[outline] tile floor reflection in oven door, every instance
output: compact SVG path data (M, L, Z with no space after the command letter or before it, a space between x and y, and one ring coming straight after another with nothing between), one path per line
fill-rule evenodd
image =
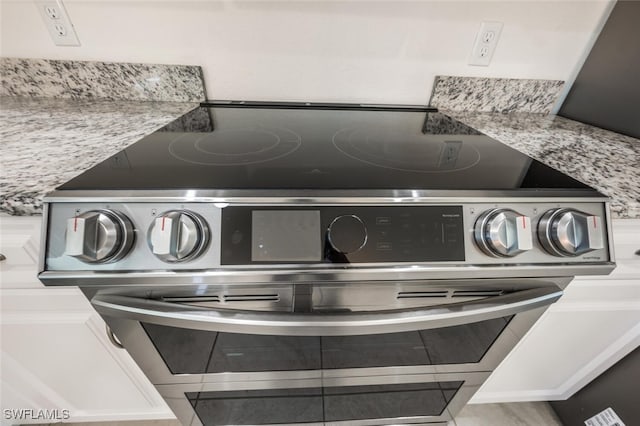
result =
M473 373L446 373L414 375L288 380L273 381L267 384L263 382L251 382L237 383L231 391L224 383L202 383L158 385L158 389L183 425L245 425L272 424L356 425L429 424L446 424L466 403L488 376L487 372Z

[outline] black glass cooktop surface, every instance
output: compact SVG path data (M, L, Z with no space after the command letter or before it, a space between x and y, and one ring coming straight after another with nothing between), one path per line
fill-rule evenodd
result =
M384 110L347 110L300 108L221 107L200 107L135 143L60 187L65 190L142 189L352 189L373 190L380 189L465 190L564 189L591 189L585 185L447 116L437 112Z

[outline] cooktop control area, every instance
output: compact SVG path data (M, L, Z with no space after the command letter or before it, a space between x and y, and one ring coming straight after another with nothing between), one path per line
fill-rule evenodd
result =
M463 215L462 206L328 206L299 209L268 207L228 207L222 211L222 240L221 265L242 265L260 263L363 263L465 261Z
M50 204L45 265L48 271L164 271L286 267L293 266L304 268L355 265L395 264L408 265L442 264L459 265L527 265L605 262L609 260L608 236L605 205L599 202L567 203L522 202L505 204L489 202L484 203L399 205L246 205L203 203L86 203L62 202Z

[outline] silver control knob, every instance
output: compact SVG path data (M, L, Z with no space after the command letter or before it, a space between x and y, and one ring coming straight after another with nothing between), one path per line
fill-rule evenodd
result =
M568 208L560 208L547 211L541 218L538 224L538 236L542 245L549 253L557 256L574 257L604 247L604 229L600 217Z
M475 240L479 248L487 254L496 257L513 257L525 251L532 249L533 245L532 238L533 233L531 227L530 218L510 209L494 209L483 213L476 222L475 227Z
M88 211L73 218L67 219L65 254L76 258L86 263L105 263L114 262L123 258L132 248L135 237L131 221L123 214L119 212L105 209Z
M203 253L209 242L209 228L205 220L199 215L193 212L185 210L174 210L165 212L157 217L150 226L148 233L148 244L154 255L165 262L174 263L185 262L194 259Z

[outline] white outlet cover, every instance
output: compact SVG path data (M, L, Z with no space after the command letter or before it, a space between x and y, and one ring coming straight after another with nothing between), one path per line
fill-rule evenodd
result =
M500 22L482 22L474 43L469 60L469 65L482 66L488 66L491 61L497 45L504 24Z
M61 0L46 1L36 0L35 4L55 45L62 46L81 46L74 28L71 22L64 6Z

